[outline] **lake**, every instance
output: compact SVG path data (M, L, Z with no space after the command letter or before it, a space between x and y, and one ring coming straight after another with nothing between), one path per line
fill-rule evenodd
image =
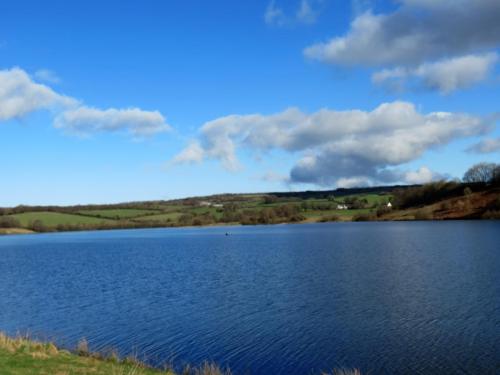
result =
M263 226L129 230L8 236L0 237L0 330L12 334L29 332L33 336L54 341L63 346L72 347L84 336L93 350L116 348L123 354L134 352L156 366L168 361L180 365L211 360L230 367L237 374L309 374L341 367L359 368L366 374L500 374L500 222L427 222L341 223Z

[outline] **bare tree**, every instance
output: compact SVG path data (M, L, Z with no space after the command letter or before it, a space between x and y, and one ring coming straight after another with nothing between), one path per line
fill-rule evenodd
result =
M493 171L493 174L491 182L495 184L500 184L500 164L498 165L497 165Z
M468 169L464 175L463 181L467 183L488 183L493 181L496 171L499 166L494 163L488 163L482 162L475 165Z

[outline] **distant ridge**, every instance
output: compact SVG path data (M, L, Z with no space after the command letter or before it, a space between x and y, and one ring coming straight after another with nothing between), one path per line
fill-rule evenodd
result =
M311 199L309 198L325 199L331 196L340 197L359 194L371 194L369 193L377 194L390 193L397 189L404 189L422 186L420 185L389 185L387 186L361 187L351 188L339 188L332 190L310 190L294 192L271 192L267 194L282 198L292 198Z

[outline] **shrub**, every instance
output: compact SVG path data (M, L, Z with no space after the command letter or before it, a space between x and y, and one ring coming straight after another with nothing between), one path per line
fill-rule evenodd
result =
M21 226L19 221L16 218L7 216L2 216L4 217L0 217L0 228L14 228L19 227Z
M375 218L373 215L369 214L358 214L353 217L353 221L359 222L364 221L371 221L375 219Z
M376 215L378 217L380 217L392 211L391 210L391 209L385 205L382 205L377 208Z
M440 181L423 185L423 186L397 190L394 192L393 205L398 208L403 209L411 207L416 207L434 203L444 199L463 195L463 186L459 183L451 181Z
M340 220L340 217L337 215L329 215L325 216L322 216L319 221L322 222L335 222Z
M485 219L496 220L500 219L500 210L498 211L488 210L482 215L482 219Z
M446 201L442 203L441 202L440 209L444 211L448 211L452 209L452 203L450 201Z
M273 195L266 195L264 198L264 202L265 204L269 204L276 203L278 201L278 197L277 197Z
M184 214L179 217L178 221L180 225L186 225L184 226L191 225L192 225L193 221L193 215L191 214Z
M418 220L432 220L433 218L433 217L432 213L426 210L422 209L419 209L415 214L415 219Z
M46 232L50 229L40 220L35 220L29 224L28 228L36 232Z
M500 212L500 197L499 197L491 203L488 207L489 208L493 210L499 210Z

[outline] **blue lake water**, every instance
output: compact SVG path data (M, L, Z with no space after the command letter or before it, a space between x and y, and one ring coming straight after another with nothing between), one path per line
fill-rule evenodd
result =
M133 351L157 366L168 360L178 365L209 360L228 366L237 374L309 374L340 367L357 367L367 374L500 374L500 222L457 222L344 223L242 227L129 230L14 236L0 237L0 330L11 334L26 332L71 348L84 336L92 349L118 348L123 355Z

